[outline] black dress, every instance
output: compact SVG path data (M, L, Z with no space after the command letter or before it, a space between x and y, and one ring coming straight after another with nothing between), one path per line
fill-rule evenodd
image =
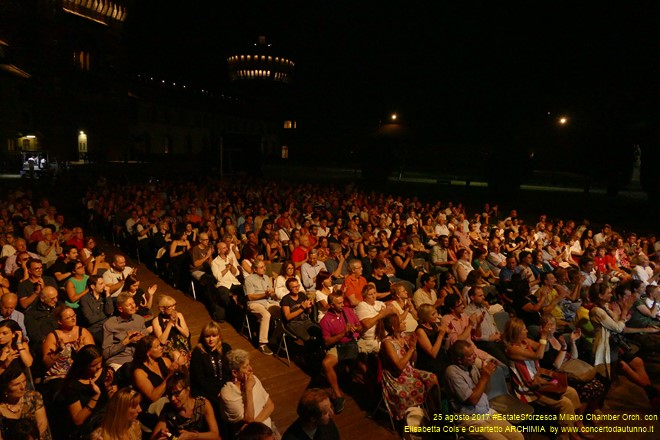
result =
M415 364L415 368L434 373L439 377L441 377L448 365L446 360L446 356L442 356L441 349L438 353L435 358L431 357L424 349L417 349L417 359ZM432 346L434 345L440 333L437 323L431 323L432 330L422 325L418 325L416 330L421 329L427 336Z

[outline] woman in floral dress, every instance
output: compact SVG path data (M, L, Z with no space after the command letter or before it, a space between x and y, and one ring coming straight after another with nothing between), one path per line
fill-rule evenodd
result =
M402 420L405 416L406 408L418 406L426 402L430 412L435 413L439 411L439 394L438 379L435 374L413 368L411 362L416 355L416 334L412 333L405 336L402 333L402 327L398 314L392 314L379 321L377 333L382 342L379 354L383 373L382 381L384 390L384 395L393 417L398 420Z

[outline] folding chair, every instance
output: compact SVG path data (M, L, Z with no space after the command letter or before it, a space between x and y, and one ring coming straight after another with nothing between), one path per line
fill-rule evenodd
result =
M285 351L287 362L287 366L290 367L291 363L288 347L287 340L286 342L287 337L292 338L292 342L298 339L298 337L287 329L281 321L280 322L282 332L282 336L279 344L275 353L278 358L284 362L282 356L281 358L280 353L283 349Z

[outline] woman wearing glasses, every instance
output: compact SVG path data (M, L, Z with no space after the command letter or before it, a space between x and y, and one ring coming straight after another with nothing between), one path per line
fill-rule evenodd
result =
M53 313L56 319L58 327L47 335L42 345L42 359L46 368L45 381L49 381L56 378L64 378L73 364L73 355L82 347L89 344L94 344L94 339L90 332L77 324L77 317L75 311L70 307L66 305L61 305L56 307Z
M71 277L65 282L65 289L68 299L65 303L74 310L80 308L79 300L84 296L89 293L90 290L87 284L89 277L85 272L85 266L81 261L76 261Z
M190 439L209 440L220 439L218 426L212 405L207 399L201 396L193 397L190 390L190 382L187 374L178 373L167 380L166 389L166 395L169 401L163 408L160 414L159 421L153 431L152 440L158 440L164 437L172 436L182 440Z
M153 322L154 333L164 347L164 354L172 360L176 360L181 356L185 356L185 363L188 363L191 350L190 339L190 331L182 313L176 311L176 300L168 295L160 295L158 302L160 313Z

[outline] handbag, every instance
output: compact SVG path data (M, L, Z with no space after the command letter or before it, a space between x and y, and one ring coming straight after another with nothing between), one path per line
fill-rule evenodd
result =
M626 362L630 362L636 355L639 350L639 346L634 344L630 343L622 333L617 333L611 332L609 342L610 344L611 352L617 354L618 359L622 360Z
M539 393L558 400L567 390L568 384L567 374L563 372L549 370L543 368L539 368L536 375L534 377L535 392Z
M356 340L352 340L348 342L343 344L338 344L336 345L338 357L339 362L351 360L356 360L358 356L358 345Z
M589 382L594 379L596 372L595 368L591 365L579 359L570 359L563 364L559 369L562 372L566 373L569 381L581 383Z
M336 344L338 358L339 362L351 360L356 360L358 357L358 345L356 339L352 339L352 340L346 343L341 344L341 343ZM345 325L349 322L347 317L345 311L342 311L343 317L344 315Z

